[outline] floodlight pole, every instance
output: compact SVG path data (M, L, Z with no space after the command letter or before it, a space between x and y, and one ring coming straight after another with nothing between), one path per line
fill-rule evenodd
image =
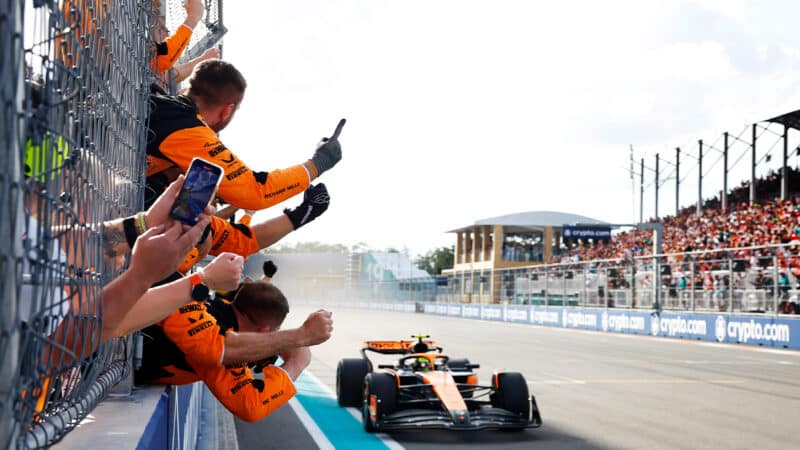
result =
M781 185L781 200L784 201L788 198L788 133L789 129L788 125L784 124L783 145L783 158L782 162Z
M656 153L655 158L655 211L654 216L656 221L660 220L659 219L659 155L660 154Z
M679 199L680 177L680 148L676 148L676 161L675 165L676 169L676 176L675 199L675 216L677 217L679 214L680 206Z
M723 169L723 189L721 197L721 205L723 211L727 211L727 201L728 179L728 161L729 139L729 133L725 131L724 136L723 161L724 168Z
M702 171L703 151L703 141L702 139L698 141L699 148L698 163L698 197L696 209L696 215L701 217L702 213L702 191L703 175Z
M644 158L641 158L640 179L640 212L639 223L643 222L643 207L644 185Z
M752 124L752 133L751 172L751 178L750 189L749 202L751 206L755 203L756 191L756 152L757 130L757 123Z

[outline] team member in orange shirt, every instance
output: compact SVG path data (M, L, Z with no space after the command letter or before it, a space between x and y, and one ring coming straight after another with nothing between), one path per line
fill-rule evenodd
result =
M232 64L216 59L200 62L189 80L189 87L185 95L171 96L156 94L151 95L149 125L149 139L147 147L147 176L148 194L145 202L162 192L164 187L179 174L185 173L193 157L200 157L218 165L223 168L225 173L217 193L225 202L242 209L260 210L281 202L305 190L322 173L333 167L341 158L341 146L337 138L345 120L340 121L339 125L330 139L323 139L310 159L301 164L269 172L252 170L221 142L217 134L230 122L244 97L246 82L243 76Z
M270 283L249 282L242 285L232 303L219 299L209 302L186 305L159 324L143 331L147 337L144 349L143 365L135 374L138 383L185 384L202 380L221 403L239 418L253 423L269 414L289 400L296 393L293 382L310 362L309 346L321 343L328 339L333 328L329 312L319 311L312 313L301 327L293 330L278 331L290 307L280 290ZM284 361L281 366L268 365L260 368L265 378L256 380L249 366L249 361L256 361L279 353Z

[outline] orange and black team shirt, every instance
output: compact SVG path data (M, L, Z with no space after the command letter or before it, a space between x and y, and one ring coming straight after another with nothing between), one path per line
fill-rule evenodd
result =
M192 35L192 29L183 23L173 34L164 41L156 44L156 54L151 63L153 70L159 73L163 72L171 68L182 54L190 42Z
M136 383L169 384L182 385L202 380L221 403L239 418L252 422L260 420L287 402L296 392L293 382L283 369L275 366L267 366L262 369L263 379L257 379L247 364L221 366L224 347L224 335L229 329L238 330L238 324L230 302L215 300L207 303L191 303L176 311L159 324L146 328L143 332L145 339L142 367L136 372Z
M169 183L181 173L185 173L193 157L200 157L223 168L224 174L217 195L227 203L242 209L261 210L279 203L307 189L310 183L310 176L303 164L269 172L253 171L219 140L218 135L203 121L194 102L186 96L169 96L153 93L150 100L149 135L147 147L147 179L146 208L163 192Z
M225 252L231 252L246 258L260 250L258 242L254 231L249 225L249 220L231 223L216 216L211 216L211 238L212 242L209 254L215 256ZM198 262L200 254L197 248L192 248L176 271L182 273L186 273Z
M245 258L259 251L260 249L254 230L249 225L249 220L232 223L213 215L210 222L212 230L212 244L209 254L216 256L224 252L230 252L240 255Z

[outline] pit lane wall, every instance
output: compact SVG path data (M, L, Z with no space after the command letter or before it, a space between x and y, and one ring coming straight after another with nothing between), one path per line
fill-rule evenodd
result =
M661 312L572 307L566 308L552 307L485 305L470 304L351 302L340 306L346 306L382 310L419 313L484 320L500 321L557 327L697 340L724 343L731 343L782 348L800 349L800 318L776 316L690 312Z

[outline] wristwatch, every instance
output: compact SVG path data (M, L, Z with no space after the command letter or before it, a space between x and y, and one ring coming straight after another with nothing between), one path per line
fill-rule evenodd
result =
M209 289L204 283L203 285L203 280L199 273L194 273L189 277L192 287L191 298L196 301L202 301L207 299L209 295Z

